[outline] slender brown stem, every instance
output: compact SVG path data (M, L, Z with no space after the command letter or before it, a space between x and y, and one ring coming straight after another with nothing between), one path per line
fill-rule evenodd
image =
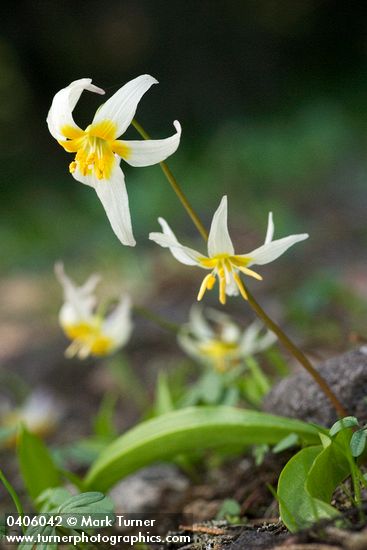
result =
M177 181L168 166L165 162L159 162L160 166L167 179L180 201L186 211L203 238L206 240L208 239L208 234L204 226L196 213L191 206L186 196L183 192ZM133 126L144 139L150 139L149 135L135 119L131 122Z
M312 365L303 353L288 337L283 331L266 313L261 307L246 287L248 302L251 307L268 328L274 332L283 344L313 378L320 388L330 401L340 417L347 416L347 412L326 381ZM205 241L208 241L208 233L200 219L187 199L166 163L162 162L160 165L165 175L179 199ZM134 119L132 124L144 139L151 139L145 131Z
M314 379L333 405L340 417L348 416L347 412L326 381L312 365L304 354L288 337L282 330L266 313L251 294L246 287L246 291L249 304L266 326L276 334L278 338L288 350L308 372Z

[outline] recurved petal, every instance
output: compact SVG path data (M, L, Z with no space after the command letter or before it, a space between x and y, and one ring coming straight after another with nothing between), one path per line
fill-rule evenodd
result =
M136 242L133 235L131 221L128 196L126 188L124 175L119 165L116 163L109 179L97 179L94 175L90 176L89 182L94 188L104 208L113 230L116 235L122 244L129 246L135 246Z
M176 129L176 133L170 137L165 139L138 141L122 141L118 140L114 142L113 150L125 160L129 165L136 167L142 167L156 164L163 161L175 152L179 146L181 133L181 126L178 121L174 121L174 125Z
M130 296L126 295L121 297L120 301L116 307L112 312L105 320L103 326L103 333L108 337L112 339L114 343L114 347L124 346L129 339L132 331L133 326L131 316L131 301Z
M117 127L116 138L124 133L130 124L135 114L139 101L149 88L154 84L159 83L156 79L149 75L145 74L138 77L130 81L122 87L108 100L99 108L94 117L93 124L107 120L113 121Z
M264 244L267 244L272 241L274 233L274 225L272 212L269 212L268 218L268 222L267 231Z
M56 276L63 287L65 303L61 311L63 313L62 318L73 318L74 322L78 320L85 320L89 318L96 303L96 299L93 293L100 279L98 275L92 275L81 287L77 286L71 278L66 275L63 264L59 261L55 266L55 272Z
M298 242L302 241L308 238L309 234L300 234L296 235L293 235L267 243L252 251L245 255L244 257L251 258L248 266L255 265L261 265L266 264L276 259L280 256L289 248Z
M219 206L213 217L209 234L208 243L208 252L209 258L223 253L233 255L234 253L234 248L228 231L227 220L227 196L223 196Z
M163 233L153 232L149 234L149 239L152 240L164 248L169 248L173 256L180 262L186 265L199 265L199 259L204 257L203 255L196 251L179 243L175 235L166 221L162 218L157 218L162 228Z
M66 136L67 131L73 133L73 130L80 131L80 129L73 120L72 113L83 91L86 90L100 94L105 94L104 90L93 85L91 78L84 78L75 81L55 94L47 118L47 122L49 130L53 137L58 140L63 140L70 135Z
M191 308L190 313L189 327L191 332L200 340L206 340L210 339L214 337L214 333L210 325L207 321L203 314L203 309L198 305L194 304Z

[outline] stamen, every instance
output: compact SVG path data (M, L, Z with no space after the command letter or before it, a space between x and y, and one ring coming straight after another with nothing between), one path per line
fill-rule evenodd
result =
M72 161L69 166L69 169L70 173L74 173L77 167L77 162L73 161Z
M240 266L238 266L238 269L245 274L254 278L258 280L263 280L263 277L254 271L248 268Z
M225 305L226 301L226 285L225 272L223 268L222 267L219 271L218 269L218 275L220 280L219 295L219 300L221 304Z
M239 275L235 272L233 272L233 276L235 281L242 296L245 300L248 300L248 297L245 288L241 279Z
M207 289L210 290L212 289L215 283L215 278L212 273L209 273L203 280L201 284L197 298L198 301L201 301Z

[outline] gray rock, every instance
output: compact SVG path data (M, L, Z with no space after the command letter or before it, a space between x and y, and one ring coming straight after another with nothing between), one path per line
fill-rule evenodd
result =
M188 479L180 471L176 466L169 464L160 464L147 467L127 477L119 483L111 490L109 494L115 504L116 508L119 512L130 513L144 513L162 511L162 505L164 504L165 510L172 512L179 510L181 505L180 501L189 484Z
M267 412L317 423L328 427L337 420L337 416L329 401L306 371L302 371L282 380L274 386L264 400L263 409ZM329 384L350 415L354 415L363 422L367 420L367 346L363 346L354 350L327 360L316 367L319 372Z

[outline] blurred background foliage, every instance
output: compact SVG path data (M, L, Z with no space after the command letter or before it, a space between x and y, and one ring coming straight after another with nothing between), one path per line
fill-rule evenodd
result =
M158 78L160 84L149 91L138 106L137 118L155 139L170 135L174 118L184 126L181 147L168 163L207 224L223 193L229 194L230 224L238 249L243 252L259 244L264 235L268 210L274 211L277 235L308 231L312 237L266 270L265 283L255 288L265 293L276 311L273 289L286 305L283 317L312 338L325 339L331 347L346 348L349 337L359 342L366 337L365 321L367 288L366 246L367 166L367 3L338 0L196 0L138 0L67 2L38 0L3 3L0 42L0 127L1 199L0 209L1 271L0 291L5 314L26 319L35 301L56 318L61 293L51 281L54 262L62 257L69 271L83 280L92 269L101 271L109 287L130 289L142 301L147 297L175 315L176 308L185 303L184 319L198 284L195 270L179 270L167 254L148 241L147 234L156 228L158 214L172 222L183 241L195 243L196 234L157 167L138 169L124 166L138 248L122 247L114 236L100 204L92 190L73 180L67 169L71 159L49 135L45 120L54 93L77 78L90 77L110 95L131 78L146 72ZM74 116L83 127L101 99L84 93ZM315 316L319 316L320 330L314 326Z

